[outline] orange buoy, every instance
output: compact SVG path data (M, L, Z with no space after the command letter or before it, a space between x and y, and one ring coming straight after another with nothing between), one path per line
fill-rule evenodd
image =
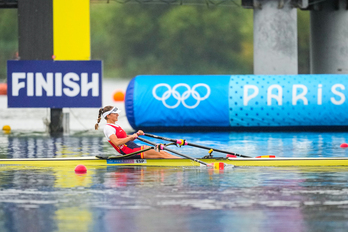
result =
M7 95L7 83L0 83L0 95Z
M118 90L118 91L115 92L113 96L113 100L116 101L124 101L125 97L125 95L123 91Z

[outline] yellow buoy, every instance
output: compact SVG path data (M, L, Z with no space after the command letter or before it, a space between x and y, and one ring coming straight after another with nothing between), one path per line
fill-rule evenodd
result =
M2 129L4 133L10 133L11 131L11 127L8 125L4 125Z

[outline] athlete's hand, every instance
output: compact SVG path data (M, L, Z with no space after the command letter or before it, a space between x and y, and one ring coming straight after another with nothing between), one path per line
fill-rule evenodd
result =
M136 133L138 136L146 134L141 130L137 130L139 131Z
M128 137L132 138L131 139L131 141L133 141L138 138L138 135L136 133Z

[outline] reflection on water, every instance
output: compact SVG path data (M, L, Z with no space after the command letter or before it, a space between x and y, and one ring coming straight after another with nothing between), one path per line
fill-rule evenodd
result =
M300 168L250 167L239 167L229 170L219 171L191 168L111 167L89 168L86 174L75 174L73 167L52 167L0 166L0 231L232 231L346 231L348 212L348 169L343 167L304 167ZM280 157L345 157L348 150L338 147L346 139L347 133L229 133L160 133L159 135L172 138L183 138L191 142L253 156L268 154ZM56 137L50 137L43 133L0 135L0 158L59 157L84 156L115 152L100 134L89 132L84 134ZM206 151L190 147L183 147L180 151L195 157L206 156ZM215 156L222 155L214 152Z
M166 230L175 231L179 230L188 231L210 231L209 228L225 231L240 225L246 230L258 228L262 231L322 231L316 220L326 219L330 221L324 227L337 230L346 228L345 219L348 213L345 209L348 205L348 185L345 180L348 176L347 170L341 168L337 171L333 168L325 168L321 170L316 168L303 169L289 168L237 168L219 173L198 169L144 167L140 168L112 167L88 170L87 174L78 175L64 166L52 168L8 170L0 168L1 177L0 210L4 224L0 224L0 231L13 231L29 228L25 231L112 231L123 228L127 231L161 231ZM32 220L39 221L37 225L32 225ZM283 226L288 225L288 230Z
M29 158L52 157L82 156L86 156L101 153L102 149L103 138L101 137L37 137L16 137L8 136L8 143L7 158Z

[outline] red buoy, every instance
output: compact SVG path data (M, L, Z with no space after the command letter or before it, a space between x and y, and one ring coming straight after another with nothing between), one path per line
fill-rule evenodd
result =
M342 148L347 148L348 146L348 144L347 143L343 143L339 146Z
M75 173L80 173L81 174L82 173L86 173L87 172L87 168L83 165L77 165L75 168Z

